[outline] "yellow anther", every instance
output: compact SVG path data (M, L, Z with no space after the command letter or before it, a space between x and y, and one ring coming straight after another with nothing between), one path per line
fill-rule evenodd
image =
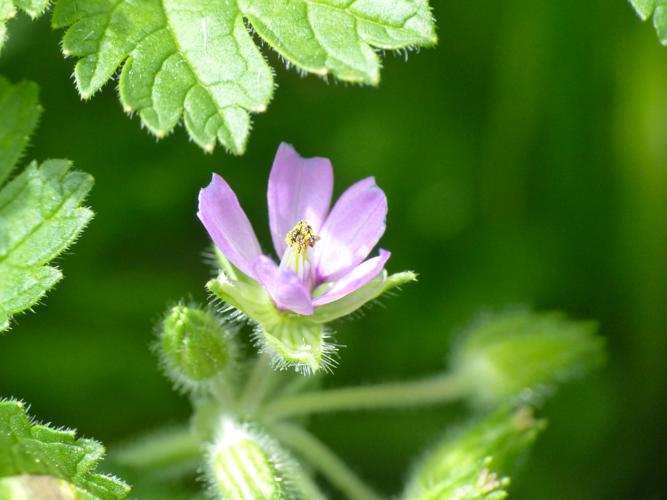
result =
M295 250L298 255L305 256L309 247L313 247L320 238L314 234L313 229L306 221L301 220L288 232L285 238L285 241L287 245Z

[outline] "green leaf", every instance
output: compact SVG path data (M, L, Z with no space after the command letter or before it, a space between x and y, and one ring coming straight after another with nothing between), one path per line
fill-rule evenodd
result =
M574 321L559 313L536 313L520 310L483 317L466 331L454 352L453 371L470 386L470 395L476 402L486 405L493 405L515 397L532 400L545 394L557 384L582 374L601 363L604 356L604 340L596 335L597 326L594 322Z
M659 39L662 45L667 45L667 0L629 0L642 20L645 21L653 14L653 24Z
M529 408L524 407L512 412L505 408L494 413L482 421L465 429L436 446L418 465L414 471L403 496L405 500L498 500L507 497L506 489L510 481L508 476L515 464L532 444L545 425L545 421L535 421Z
M435 43L436 39L429 7L425 0L398 0L394 1L378 0L351 1L345 0L293 0L282 3L271 0L240 0L241 9L259 35L287 60L303 70L322 75L332 73L338 78L348 81L375 84L379 82L380 62L372 46L384 49L394 49L414 45L427 45Z
M347 81L374 84L378 83L380 62L373 48L394 49L419 45L431 45L437 41L427 0L287 0L283 2L268 0L88 0L58 0L53 14L53 27L67 29L63 42L63 53L80 58L75 67L75 81L83 99L91 97L121 68L119 92L125 111L139 114L143 124L158 137L164 137L182 120L194 141L207 151L212 151L217 141L234 154L243 154L250 128L250 112L264 112L271 98L274 86L273 73L253 41L245 20L272 47L290 63L303 70L321 75L330 74Z
M79 206L92 186L92 177L83 173L70 171L70 164L63 160L48 160L40 166L33 162L20 174L0 189L0 299L0 332L9 328L9 317L34 305L62 276L61 271L47 264L72 244L93 215L90 210ZM9 85L4 79L0 79L0 101L3 111L3 119L0 125L0 182L8 176L25 146L29 135L35 124L40 111L37 101L37 90L33 84Z
M56 498L97 499L101 500L126 498L130 489L128 485L116 478L96 472L96 468L106 452L102 445L94 440L77 438L74 431L54 428L34 423L27 415L23 403L16 401L0 401L0 498L9 500L29 498Z
M18 9L19 9L26 13L33 19L38 17L45 12L49 6L50 0L0 0L0 51L2 48L7 36L7 32L6 23L16 15Z
M13 85L0 76L0 108L2 112L2 118L0 122L0 186L5 182L27 145L30 136L34 130L42 110L38 98L39 90L36 84L29 82L23 82Z

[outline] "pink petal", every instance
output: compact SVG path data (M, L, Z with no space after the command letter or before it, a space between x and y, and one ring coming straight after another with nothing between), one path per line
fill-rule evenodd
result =
M321 239L315 246L315 263L318 282L333 281L361 263L369 254L381 237L385 230L387 209L387 200L383 191L376 185L373 176L356 183L346 190L336 203L326 220L320 234Z
M329 210L333 187L333 171L330 161L325 158L301 158L291 145L282 142L273 163L268 186L268 204L270 225L274 246L280 260L286 250L285 237L299 220L306 220L313 228L317 235Z
M268 292L277 308L284 311L289 310L302 315L312 315L314 310L309 292L293 270L289 269L280 269L271 258L261 255L255 259L253 267L256 278Z
M236 267L249 276L254 277L252 263L258 255L261 255L261 249L251 225L234 192L222 177L214 173L211 183L200 191L198 216L216 245L222 252Z
M367 260L339 279L325 293L313 300L313 306L318 306L332 302L341 298L355 291L360 288L380 274L391 254L390 252L380 248L378 256Z

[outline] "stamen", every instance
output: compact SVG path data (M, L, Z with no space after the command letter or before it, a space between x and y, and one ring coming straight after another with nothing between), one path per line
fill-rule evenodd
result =
M288 232L285 238L285 241L288 246L295 250L296 254L303 257L307 256L308 247L314 247L315 243L320 239L319 236L315 235L312 227L305 220L301 220Z

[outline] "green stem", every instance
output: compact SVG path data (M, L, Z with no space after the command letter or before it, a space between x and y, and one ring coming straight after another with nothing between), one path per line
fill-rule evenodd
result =
M300 415L336 411L345 411L367 409L396 408L418 405L436 404L457 399L465 394L466 388L461 379L448 374L415 381L325 390L288 396L267 404L263 413L270 418L279 419Z
M325 445L311 434L300 427L290 424L282 423L271 426L272 434L321 472L331 483L352 500L381 500L380 496L373 491L337 456Z
M142 438L131 444L116 449L111 455L112 460L123 466L137 468L161 468L187 466L194 463L193 470L197 468L202 452L202 444L195 434L187 427L175 427L157 431Z
M240 406L241 411L247 415L253 415L257 410L270 389L274 378L274 370L271 364L270 358L266 353L257 358L243 391Z
M300 469L296 477L292 478L292 482L301 494L303 498L310 500L327 500L327 497L322 492L315 481L308 472L300 468Z
M238 397L236 392L231 385L228 377L224 376L219 376L212 381L211 390L215 400L219 402L222 408L229 412L236 412L238 407Z

